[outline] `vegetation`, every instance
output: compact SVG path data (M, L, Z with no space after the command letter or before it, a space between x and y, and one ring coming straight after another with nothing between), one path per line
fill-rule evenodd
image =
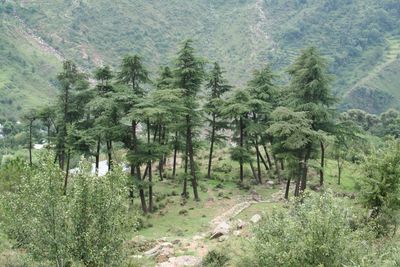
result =
M242 31L244 25L253 25L249 38L218 43L222 51L215 51L202 40L186 39L171 52L173 33L165 39L163 34L149 30L135 36L137 42L127 45L131 31L126 25L136 21L130 1L124 0L106 10L103 2L76 1L70 5L58 0L45 8L38 2L20 4L0 0L0 16L13 19L4 24L6 41L20 35L12 35L12 23L24 17L38 32L28 32L29 38L36 34L47 36L52 27L59 26L59 32L45 41L63 50L73 58L82 53L86 55L77 61L65 60L58 74L48 72L58 91L52 102L21 109L21 113L1 120L0 153L0 266L154 266L159 263L182 261L205 266L399 266L400 167L400 114L386 97L376 99L374 95L393 94L391 81L386 89L372 89L372 84L379 84L378 77L396 62L391 48L389 56L375 55L374 60L383 62L372 68L370 53L385 46L385 38L396 33L397 2L386 0L379 3L352 1L236 1L228 3L200 1L189 5L178 0L169 4L138 1L135 6L140 12L159 15L139 21L148 26L166 12L165 21L175 21L170 25L180 38L194 25L193 16L207 10L199 18L206 28L191 36L215 35L217 41L227 36L218 34L220 15L227 8L235 7L239 14L229 31ZM379 103L363 110L351 109L357 87L375 91L371 96ZM238 60L234 51L224 52L232 42L248 57ZM320 48L309 46L294 54L289 52L299 48L296 43L313 43L321 39ZM239 15L252 9L256 9L258 15L254 22ZM174 17L178 3L190 7L187 13ZM266 7L282 17L267 20ZM64 16L55 16L55 7L64 7ZM101 15L105 12L119 18L118 22ZM356 26L344 31L350 17ZM344 102L338 96L352 87ZM79 66L91 67L92 63L99 65L90 72ZM54 17L54 24L44 25L48 17ZM248 42L254 34L260 42ZM105 64L96 54L101 49ZM274 53L262 53L265 48L273 49ZM45 47L62 58L42 40ZM258 61L261 54L270 60ZM103 28L97 32L101 16ZM70 47L75 43L82 45L78 49ZM202 19L211 10L210 19ZM271 30L266 39L264 29ZM314 26L323 21L327 26ZM282 67L285 73L275 72ZM118 26L118 31L108 32Z

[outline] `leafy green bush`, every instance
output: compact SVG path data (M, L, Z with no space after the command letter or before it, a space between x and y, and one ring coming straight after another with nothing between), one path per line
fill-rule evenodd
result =
M10 192L3 196L2 201L4 212L4 225L9 237L17 241L17 246L25 248L39 261L52 261L53 265L64 266L73 262L80 262L86 265L97 266L117 266L122 258L122 234L124 227L126 207L124 201L126 193L124 174L117 170L110 174L103 177L94 177L82 171L72 177L73 181L70 185L67 195L63 195L63 187L64 173L52 161L51 156L41 160L39 165L35 168L25 167L24 171L20 178L20 183L14 192Z
M276 211L259 225L255 230L254 251L253 260L249 259L243 259L243 266L261 266L265 267L272 266L290 266L294 267L315 266L353 266L361 263L365 260L369 247L366 243L369 238L369 232L362 229L355 230L351 222L354 220L350 210L345 205L342 200L335 198L329 193L321 195L314 193L291 206L289 210L281 211Z
M390 233L392 228L395 232L398 221L398 212L400 208L400 142L392 140L387 142L385 147L382 150L376 151L367 157L364 162L363 168L364 176L361 187L361 195L364 206L371 210L369 218L373 220L377 233L380 235L386 235Z
M209 251L202 261L201 266L206 267L219 267L228 266L229 258L224 251L220 250L214 250L216 249Z

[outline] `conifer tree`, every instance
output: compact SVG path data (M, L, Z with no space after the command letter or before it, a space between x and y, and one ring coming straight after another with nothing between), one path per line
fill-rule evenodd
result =
M211 127L210 140L210 144L208 164L207 178L210 179L211 177L212 161L214 146L214 144L217 140L222 138L222 136L218 135L218 131L226 127L226 123L221 120L221 113L220 108L223 104L222 95L230 90L232 88L227 83L223 76L223 71L217 62L215 62L210 74L209 83L208 81L207 88L209 89L208 98L208 102L205 107L206 111L211 117L209 123Z
M144 90L141 84L145 84L149 82L148 72L144 66L140 57L136 55L132 56L128 55L123 58L120 71L117 76L119 82L127 85L131 87L131 91L126 93L122 97L126 107L127 116L130 117L131 133L129 147L128 159L131 165L131 174L132 178L135 176L138 183L142 180L140 166L144 163L138 154L140 148L140 144L137 133L137 129L139 121L136 117L130 116L135 113L135 109L134 105L144 96ZM139 193L143 212L147 213L147 208L144 189L139 186Z
M311 47L302 51L302 53L296 60L293 65L289 68L288 72L291 77L288 101L290 107L297 111L302 111L306 112L307 116L311 121L311 128L315 131L328 131L333 120L331 106L335 103L335 99L332 94L329 86L331 78L327 73L327 65L325 59L320 55L315 47ZM316 142L310 142L304 149L304 163L303 176L301 184L301 192L306 188L308 167L308 160L312 157L315 150ZM319 140L318 143L321 149L321 162L320 183L323 184L323 173L325 153L324 144L323 140Z
M198 105L196 98L202 84L204 75L203 62L197 57L195 55L191 40L186 40L178 54L175 72L176 82L175 86L183 90L184 105L186 109L185 114L186 141L185 162L185 173L183 190L182 195L183 197L187 197L187 188L188 168L190 166L190 176L195 200L199 202L199 197L197 187L196 169L194 157L194 151L193 140L195 131L198 121Z

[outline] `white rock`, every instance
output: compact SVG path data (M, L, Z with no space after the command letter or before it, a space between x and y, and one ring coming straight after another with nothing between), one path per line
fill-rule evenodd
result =
M229 224L225 222L221 222L221 223L217 225L217 226L213 231L211 235L211 239L217 238L223 235L224 235L228 234L230 230L230 226Z
M251 222L255 224L256 223L258 223L261 219L261 215L257 214L255 214L250 220Z
M240 230L237 230L233 232L233 235L236 236L240 236L241 232Z
M201 258L193 256L181 256L177 257L172 257L166 262L161 263L156 266L158 267L174 267L193 266L199 266L201 262Z
M236 227L237 225L237 229L242 229L246 226L246 222L242 221L244 220L238 219L237 223Z

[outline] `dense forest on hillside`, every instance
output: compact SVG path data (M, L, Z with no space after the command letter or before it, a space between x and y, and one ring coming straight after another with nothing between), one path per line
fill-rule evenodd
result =
M287 70L287 81L284 85L268 63L255 71L244 87L234 88L226 77L227 72L218 62L212 63L199 55L192 40L186 40L179 47L173 60L153 75L140 55L125 55L117 69L107 66L98 67L89 78L73 61L64 61L62 69L55 77L60 90L55 102L24 113L21 124L6 123L3 127L3 144L0 177L2 222L0 263L5 266L324 266L396 266L399 262L399 238L397 229L400 205L400 142L400 113L392 108L378 116L355 108L342 113L336 106L338 100L333 93L329 62L315 47L304 48Z

